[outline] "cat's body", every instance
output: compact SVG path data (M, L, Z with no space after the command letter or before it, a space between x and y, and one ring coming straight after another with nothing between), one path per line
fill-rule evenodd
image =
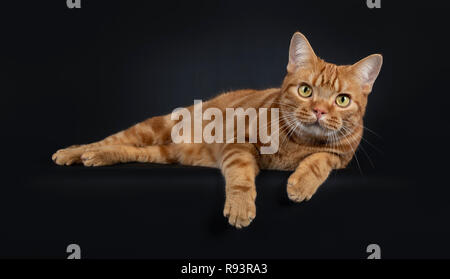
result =
M259 91L255 90L240 90L222 94L204 103L202 109L217 108L225 114L226 108L278 108L280 113L279 130L279 150L273 154L260 153L263 143L173 143L171 136L172 128L179 122L171 119L171 115L153 117L95 143L71 147L57 151L52 158L58 165L69 165L75 163L82 163L86 166L101 166L124 162L142 162L173 163L221 168L226 180L226 199L224 213L231 224L239 228L249 225L257 213L254 202L256 197L255 178L260 169L295 170L288 181L287 189L289 198L298 202L310 199L320 185L324 182L331 170L345 167L352 158L363 134L363 118L368 95L381 67L381 55L372 55L351 66L338 66L324 62L316 57L305 37L299 33L295 33L291 42L288 73L281 87ZM188 108L191 113L194 109L192 106ZM210 121L204 120L204 126Z

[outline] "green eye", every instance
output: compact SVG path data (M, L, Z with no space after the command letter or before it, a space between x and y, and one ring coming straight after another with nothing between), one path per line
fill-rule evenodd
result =
M350 101L351 100L349 95L343 94L341 94L337 96L336 100L336 104L341 107L347 107L349 105Z
M300 86L298 90L299 94L303 97L310 97L312 95L312 91L311 87L310 87L307 85L303 85L301 86Z

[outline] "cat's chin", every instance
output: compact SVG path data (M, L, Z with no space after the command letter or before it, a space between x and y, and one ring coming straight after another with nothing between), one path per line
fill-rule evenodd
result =
M326 139L334 134L338 133L336 132L338 131L330 129L326 127L325 127L317 122L311 123L305 123L299 122L297 134L300 135L304 136L308 136L319 139Z

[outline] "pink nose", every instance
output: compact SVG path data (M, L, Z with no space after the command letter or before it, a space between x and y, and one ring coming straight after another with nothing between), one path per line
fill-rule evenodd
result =
M313 111L315 114L317 118L318 121L321 117L321 116L326 114L328 112L324 109L320 108L314 108Z

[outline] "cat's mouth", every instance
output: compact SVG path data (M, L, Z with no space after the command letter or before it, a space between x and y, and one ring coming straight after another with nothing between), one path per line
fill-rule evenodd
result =
M322 123L318 121L311 122L307 122L299 121L299 130L304 133L309 134L307 135L318 137L327 137L334 133L336 133L336 130L329 127L323 123Z
M306 122L300 121L304 126L308 127L312 127L321 128L325 130L331 130L331 129L327 127L327 126L323 124L318 120L311 122Z

